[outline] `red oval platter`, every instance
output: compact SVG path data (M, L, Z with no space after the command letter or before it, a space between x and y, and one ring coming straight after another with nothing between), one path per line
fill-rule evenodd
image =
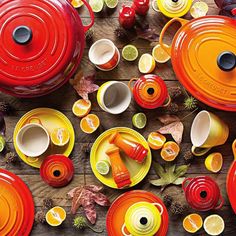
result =
M139 190L134 190L125 193L116 199L112 204L107 214L106 220L106 224L107 232L109 236L121 236L122 234L121 230L122 226L124 223L125 214L129 207L135 203L142 201L144 201L152 203L160 203L163 207L162 223L159 230L158 231L155 235L156 236L163 236L167 235L168 229L168 213L166 208L161 199L157 197L157 196L150 192Z
M31 192L23 181L19 177L12 173L4 169L0 169L0 217L1 215L0 222L0 235L6 235L13 236L11 235L24 236L28 236L30 233L33 225L34 219L34 204Z

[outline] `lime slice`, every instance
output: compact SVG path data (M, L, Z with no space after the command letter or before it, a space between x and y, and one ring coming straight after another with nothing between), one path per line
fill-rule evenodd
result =
M109 162L105 160L101 160L103 161L98 161L96 164L96 168L98 172L102 175L107 175L109 173L110 167Z
M93 12L97 13L101 11L102 11L104 4L104 0L90 0L89 3L93 11Z
M138 51L136 47L132 45L126 45L122 50L122 56L125 60L129 61L133 61L137 59L138 55Z
M143 113L139 113L135 114L132 118L132 122L135 127L139 129L143 129L146 125L147 121L146 115Z
M105 3L107 7L112 9L116 7L117 7L118 3L118 0L105 0Z
M0 152L2 152L4 150L6 142L3 136L0 135Z

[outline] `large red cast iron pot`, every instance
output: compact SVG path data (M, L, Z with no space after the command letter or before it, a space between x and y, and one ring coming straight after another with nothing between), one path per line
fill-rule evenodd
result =
M81 60L85 44L85 32L94 24L94 16L91 8L86 0L82 0L89 11L92 19L90 25L84 26L77 12L68 0L1 0L0 5L0 90L11 95L19 97L31 97L42 96L55 90L64 84L73 75Z

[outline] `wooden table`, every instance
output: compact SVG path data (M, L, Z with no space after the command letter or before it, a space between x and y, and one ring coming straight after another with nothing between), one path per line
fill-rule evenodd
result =
M6 136L9 147L13 150L12 136L15 125L22 115L33 108L44 107L48 107L57 109L63 112L73 123L76 134L76 143L71 157L75 166L75 174L73 182L66 187L58 189L51 188L42 181L39 174L39 170L26 165L23 161L19 160L15 165L10 164L7 168L1 159L0 166L18 175L26 182L33 194L36 210L40 209L42 205L42 198L47 197L54 199L55 204L64 207L69 214L71 203L72 202L66 199L67 192L74 187L83 183L83 170L81 162L83 155L82 148L95 140L98 134L87 135L82 132L79 127L79 119L72 114L71 109L74 102L79 98L76 93L70 85L68 83L56 92L45 97L32 99L18 99L0 93L0 101L5 101L10 103L16 110L15 114L6 118L7 126L7 131ZM215 212L224 218L226 225L224 235L235 235L236 229L236 218L230 206L227 196L225 186L227 171L233 159L231 148L231 144L235 136L234 132L236 129L236 117L235 113L229 113L216 110L200 104L199 109L205 109L212 111L227 122L230 126L230 137L226 145L213 149L222 153L224 157L224 164L220 174L212 174L204 167L204 157L196 157L188 171L187 176L192 176L207 175L213 177L219 185L226 203L221 210L202 213L200 214L204 217ZM120 0L116 11L112 13L105 12L96 16L94 28L94 39L108 38L115 42L120 50L125 45L115 39L113 31L118 25L118 11L122 4L130 4L131 1ZM92 113L97 114L101 119L103 130L118 126L125 126L132 127L132 123L131 119L133 115L141 110L133 101L127 111L120 115L114 116L104 112L100 109L93 93L90 97L92 101ZM62 226L53 228L45 224L35 224L31 235L39 236L76 235L95 235L89 229L82 232L73 229L72 224L73 216L69 215ZM108 80L118 80L126 82L133 76L139 76L137 62L133 63L128 63L122 60L117 68L110 72L106 72L96 71L98 85ZM166 64L162 65L158 65L155 72L165 80L168 87L179 85L171 66L170 61ZM145 129L139 132L146 138L150 132L158 129L161 125L156 117L166 112L160 108L146 113L148 119L148 123ZM168 235L188 235L183 229L182 224L183 216L174 216L170 213L170 222ZM161 14L156 13L150 9L147 19L151 26L156 28L158 33L168 20ZM185 128L183 142L181 146L182 152L191 148L189 135L190 127L196 113L189 116L184 121ZM149 184L148 179L157 178L152 168L147 177L137 186L132 189L144 189L155 193L159 193L160 189ZM104 229L104 233L100 235L106 235L105 224L107 208L97 207L98 214L97 225ZM88 46L84 53L84 57L81 66L84 70L85 74L90 74L94 73L94 68L88 59ZM177 200L185 201L182 188L173 186L166 189L165 193L170 193ZM150 53L152 48L148 42L141 40L133 42L138 48L141 53ZM93 184L100 184L92 173L88 158L86 161L86 175L87 183ZM115 200L119 195L125 192L124 190L113 190L105 187L105 192L109 197L111 201ZM210 9L208 14L217 14L218 10L213 0L207 0ZM89 14L83 7L79 12L85 23L89 23ZM188 114L181 105L178 116L182 117ZM182 154L178 158L178 164L184 164L184 159ZM153 152L153 159L157 160L161 159L157 152ZM174 32L169 32L166 37L170 39ZM197 235L207 235L202 229Z

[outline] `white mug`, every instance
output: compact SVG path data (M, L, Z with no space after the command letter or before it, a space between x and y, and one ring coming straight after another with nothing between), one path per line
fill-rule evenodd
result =
M116 81L111 81L104 83L99 89L97 95L97 100L100 107L105 111L112 114L119 114L123 112L127 109L130 104L131 100L131 93L129 88L125 83Z

